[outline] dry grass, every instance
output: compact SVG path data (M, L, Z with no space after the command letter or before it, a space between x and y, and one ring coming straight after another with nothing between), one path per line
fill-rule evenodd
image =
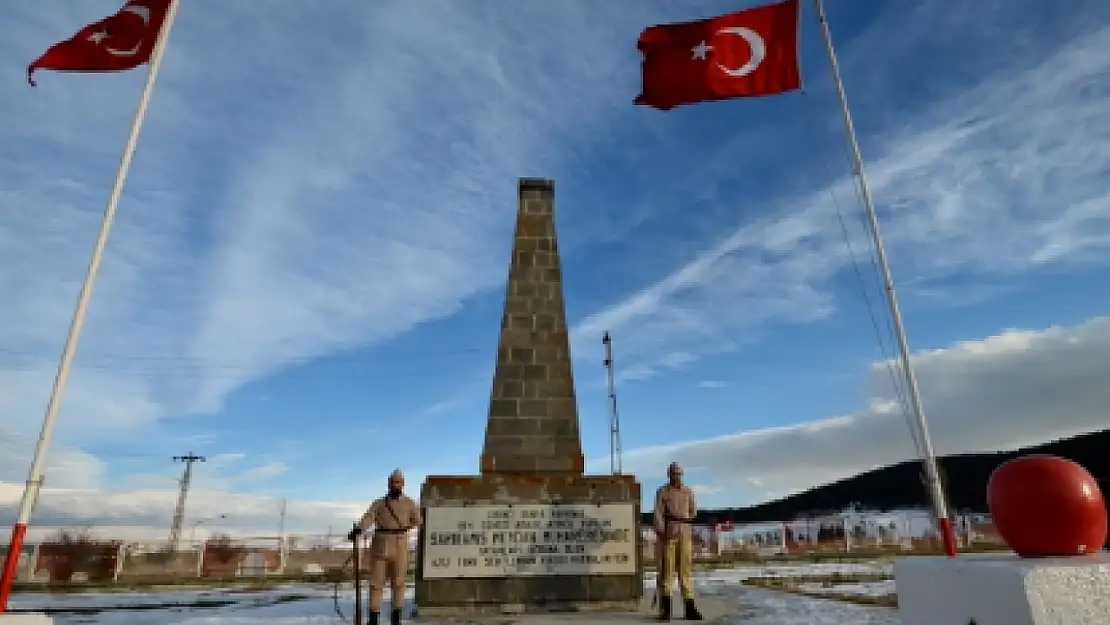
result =
M821 584L827 586L834 586L840 584L851 584L879 582L889 580L891 575L880 573L833 573L828 575L776 576L754 577L743 580L743 584L801 596L852 603L862 605L897 608L897 598L896 594L880 595L865 595L846 593L828 593L802 589L801 584Z

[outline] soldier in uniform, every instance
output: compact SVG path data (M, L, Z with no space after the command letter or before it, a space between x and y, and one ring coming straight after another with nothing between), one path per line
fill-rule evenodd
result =
M388 477L388 494L373 502L349 537L353 541L362 533L374 528L370 552L371 579L370 584L370 606L367 625L378 625L384 584L388 580L391 585L392 595L391 625L400 625L408 567L409 551L408 532L422 523L419 506L412 499L403 494L404 477L399 468Z
M693 491L682 482L682 469L676 462L668 466L668 483L660 487L657 491L653 518L658 547L657 556L658 567L657 594L660 608L659 620L668 622L671 618L671 598L673 578L677 572L679 588L685 603L685 620L702 620L702 616L695 605L692 581L692 523L697 511Z

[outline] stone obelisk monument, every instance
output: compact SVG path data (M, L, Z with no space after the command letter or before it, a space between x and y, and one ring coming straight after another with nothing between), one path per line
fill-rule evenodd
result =
M425 523L419 538L415 597L421 617L588 610L637 610L643 593L639 524L641 491L633 475L585 476L554 216L554 182L528 178L519 180L518 211L479 476L429 476L420 491Z

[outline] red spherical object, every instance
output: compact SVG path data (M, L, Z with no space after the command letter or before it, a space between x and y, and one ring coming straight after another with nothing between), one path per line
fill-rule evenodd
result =
M991 475L987 489L988 506L992 519L1002 538L1019 556L1029 558L1079 555L1100 551L1107 539L1108 524L1106 504L1096 479L1081 465L1061 457L1037 454L1020 457L1003 463Z

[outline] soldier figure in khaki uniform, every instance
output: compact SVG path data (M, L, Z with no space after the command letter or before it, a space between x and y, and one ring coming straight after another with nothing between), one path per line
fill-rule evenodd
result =
M692 523L697 511L693 491L682 482L682 469L676 462L667 467L669 482L658 489L653 516L656 536L658 576L657 581L657 596L660 608L659 620L668 622L671 618L671 600L673 577L677 573L679 580L679 586L685 605L685 620L703 620L694 602L692 578Z
M360 534L374 528L370 552L371 578L369 615L367 625L378 625L384 584L389 581L392 588L391 625L400 625L408 567L409 551L408 536L409 530L421 524L420 510L416 502L403 494L404 477L400 470L396 470L388 477L388 494L373 502L349 537L352 541Z

